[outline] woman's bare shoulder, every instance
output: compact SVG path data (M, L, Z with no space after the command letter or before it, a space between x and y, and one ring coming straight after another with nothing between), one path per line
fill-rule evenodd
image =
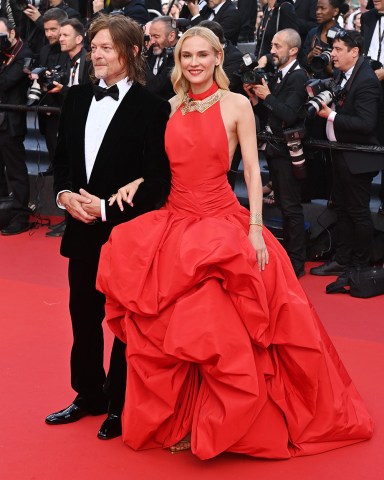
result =
M245 96L241 94L235 93L230 91L226 91L224 95L224 98L230 103L234 105L243 106L249 104L249 99Z

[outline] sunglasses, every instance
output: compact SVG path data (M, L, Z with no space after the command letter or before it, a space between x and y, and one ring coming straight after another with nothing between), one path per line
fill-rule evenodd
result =
M352 37L348 31L344 30L341 30L337 32L334 38L334 42L336 40L340 40L345 41L343 40L348 39L350 43L351 42L354 47L358 47L357 41Z

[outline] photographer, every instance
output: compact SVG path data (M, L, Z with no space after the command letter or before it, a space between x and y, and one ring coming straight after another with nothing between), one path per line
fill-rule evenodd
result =
M311 269L311 273L317 275L339 275L338 280L327 286L327 294L342 291L348 285L350 274L369 265L374 230L370 209L371 183L378 170L384 169L384 159L382 155L357 151L346 151L332 150L333 172L333 200L337 218L337 239L335 259L323 265ZM363 56L363 39L357 31L341 31L335 37L331 54L335 67L341 71L339 82L342 90L335 103L328 107L323 101L322 107L318 112L319 116L327 120L326 131L328 140L355 144L378 145L377 132L378 115L382 94L380 84L374 72Z
M307 36L302 51L302 64L309 72L313 72L315 78L330 78L333 74L333 70L330 58L330 54L332 47L333 38L341 28L338 23L338 16L347 12L349 8L347 4L342 0L317 0L316 16L319 26L312 29Z
M178 29L172 26L172 18L168 16L157 17L150 22L149 29L150 40L146 66L147 89L167 100L174 96L174 92L170 77L175 64L174 60L173 51L178 39Z
M80 13L71 6L77 4L73 1L64 2L60 0L50 0L46 1L42 0L14 0L17 7L17 17L16 24L20 31L21 36L35 53L39 53L41 49L46 43L46 39L44 35L44 27L43 16L45 12L52 8L60 8L67 14L68 18L76 18L80 19Z
M284 29L273 36L271 52L274 64L278 71L274 78L270 80L269 86L263 78L261 84L245 85L244 86L258 114L266 114L268 130L280 137L284 134L285 129L302 128L302 123L298 116L298 112L305 101L307 96L304 85L307 79L307 73L298 65L297 57L301 42L299 33L292 29ZM303 209L301 203L301 180L305 175L305 164L303 159L285 145L281 143L269 141L265 153L269 168L276 199L282 211L283 225L284 245L298 278L304 275L305 249L305 234Z
M12 235L21 233L30 229L28 204L29 198L29 180L23 141L26 133L26 113L13 111L5 112L0 111L0 164L5 165L9 188L13 195L12 212L12 217L9 224L0 232L4 235ZM0 103L16 105L25 105L29 80L23 71L24 58L31 56L31 51L16 34L15 30L10 22L4 18L0 18ZM0 174L4 177L4 170Z
M61 24L68 19L67 15L62 9L54 8L47 11L43 17L45 35L49 43L41 49L39 59L40 67L45 67L45 71L40 75L38 80L41 87L41 97L40 104L46 106L57 107L61 108L63 101L63 95L59 94L49 74L58 67L61 77L60 84L67 84L68 80L66 74L67 65L69 61L69 57L66 52L62 52L59 41ZM38 114L40 132L44 135L49 155L50 165L48 169L43 175L52 175L52 163L57 141L57 135L59 116L42 113Z

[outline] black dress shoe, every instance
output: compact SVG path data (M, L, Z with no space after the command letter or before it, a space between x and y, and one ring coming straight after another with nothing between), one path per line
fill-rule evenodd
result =
M1 230L2 235L14 235L22 233L27 231L31 229L31 224L29 223L20 223L16 222L14 223L10 223L8 226Z
M97 435L98 439L107 440L120 436L122 433L121 415L109 414L105 421L103 422L99 431Z
M340 264L334 260L333 260L317 267L314 267L310 269L310 273L314 275L323 276L337 276L341 275L345 272L346 268L346 266Z
M349 293L349 289L344 288L350 286L350 277L351 271L349 268L349 270L345 272L337 278L337 280L331 283L326 286L326 292L327 294L338 293Z
M382 202L379 207L378 212L378 214L383 215L384 215L384 202Z
M51 414L46 417L45 422L50 425L66 424L75 422L88 415L91 415L91 413L76 405L72 403L70 406L60 411Z

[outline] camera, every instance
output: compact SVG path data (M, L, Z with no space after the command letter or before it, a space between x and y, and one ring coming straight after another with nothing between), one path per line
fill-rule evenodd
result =
M318 73L323 71L331 62L331 49L328 48L323 50L321 54L314 56L310 65L311 69L314 73Z
M313 79L306 82L306 89L310 99L304 107L306 114L309 118L314 118L318 111L322 110L322 101L327 105L340 99L343 88L339 85L332 79L326 79L322 80L318 79Z
M267 83L271 75L268 73L264 71L266 70L256 68L258 64L258 61L254 54L246 53L242 58L243 62L240 67L239 72L242 83L247 84L257 85L261 85L263 78Z
M52 82L57 82L63 84L66 76L65 72L62 71L62 66L58 65L53 68L49 69L46 67L39 67L32 70L31 73L38 76L38 81L44 91L48 91L54 88L55 86Z
M293 173L296 179L301 180L305 179L307 175L306 166L305 162L306 162L301 141L301 139L305 137L306 132L304 126L301 126L288 129L284 129L283 132L284 140L286 141L290 156L292 165Z
M0 53L5 51L6 50L10 47L10 43L8 37L9 36L5 33L0 33Z
M366 59L373 70L375 71L383 68L383 64L378 60L375 60L370 57L367 56Z
M314 56L310 65L311 69L314 73L319 73L323 71L331 62L331 56L332 46L334 39L336 35L340 29L337 27L333 27L328 30L327 35L327 41L328 47L324 49L321 54Z

